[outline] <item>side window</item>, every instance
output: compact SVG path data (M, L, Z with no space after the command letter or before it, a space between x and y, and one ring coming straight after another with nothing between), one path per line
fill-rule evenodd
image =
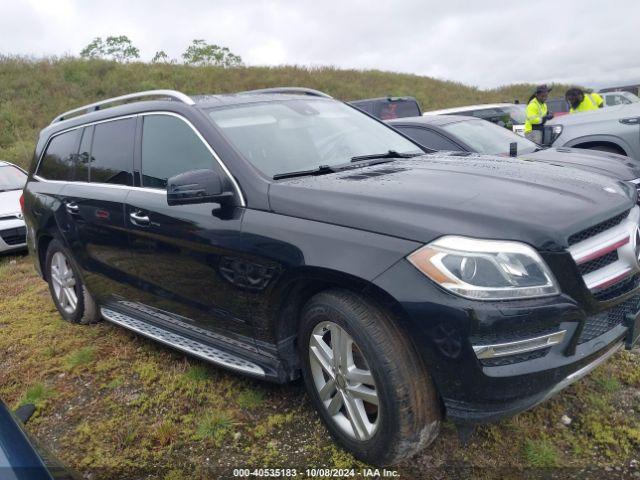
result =
M460 151L462 148L442 135L430 129L418 127L412 127L398 126L397 129L419 144L430 149L437 150L445 150Z
M98 124L94 126L93 138L89 163L89 182L110 183L132 186L132 174L135 131L135 119L127 118Z
M50 180L56 180L69 181L73 179L74 175L74 169L77 156L78 140L79 130L73 130L68 132L57 135L51 139L38 170L37 174L43 178Z
M146 115L143 122L141 162L142 176L142 185L146 187L159 188L166 188L167 180L171 177L192 170L218 168L210 152L190 126L180 119L172 116L164 115Z

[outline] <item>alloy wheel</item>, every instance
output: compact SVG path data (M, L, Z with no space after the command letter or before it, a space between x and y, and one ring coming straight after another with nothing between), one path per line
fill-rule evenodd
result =
M374 435L380 420L380 407L377 388L368 364L361 350L347 331L334 322L326 321L318 324L314 329L310 339L309 352L312 377L318 393L333 422L347 435L356 440L367 440Z
M69 314L73 314L76 310L78 302L78 298L75 290L76 282L74 273L66 256L61 252L57 250L52 257L50 270L51 278L54 294L59 305L62 310Z

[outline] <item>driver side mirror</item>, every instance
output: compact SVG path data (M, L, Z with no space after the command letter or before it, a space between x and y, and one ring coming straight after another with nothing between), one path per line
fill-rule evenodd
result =
M226 204L234 197L232 192L225 192L223 186L224 182L220 175L215 171L207 169L199 169L186 172L169 178L167 182L167 201L170 206L178 205L208 203L218 203L222 205Z

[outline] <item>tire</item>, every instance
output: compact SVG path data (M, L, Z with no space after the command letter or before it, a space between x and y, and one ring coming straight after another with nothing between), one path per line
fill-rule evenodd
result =
M48 246L45 265L46 271L46 277L54 304L63 318L70 323L83 324L90 324L98 322L100 318L95 300L82 281L79 271L70 253L56 240L52 240Z
M304 306L299 331L299 351L305 384L314 405L332 436L356 457L369 464L380 466L392 465L415 454L430 444L438 435L442 416L438 396L430 377L414 348L406 336L394 323L390 315L359 295L344 290L330 290L316 295ZM334 345L343 345L335 356ZM340 350L348 353L340 356Z

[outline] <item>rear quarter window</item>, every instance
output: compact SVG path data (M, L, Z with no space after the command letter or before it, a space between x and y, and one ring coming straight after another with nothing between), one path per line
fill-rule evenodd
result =
M54 180L69 181L73 179L74 175L75 165L77 161L77 154L79 134L79 130L73 130L55 136L50 140L37 171L37 175L48 180Z

